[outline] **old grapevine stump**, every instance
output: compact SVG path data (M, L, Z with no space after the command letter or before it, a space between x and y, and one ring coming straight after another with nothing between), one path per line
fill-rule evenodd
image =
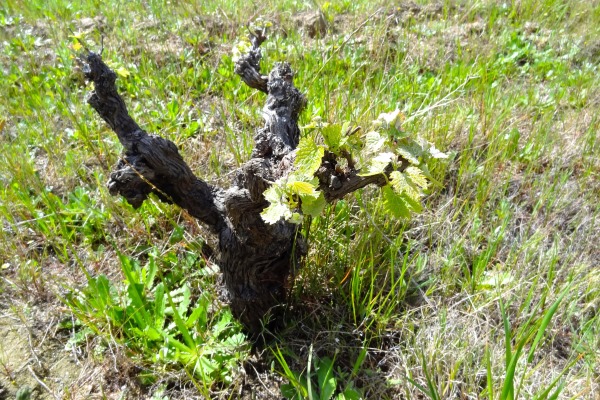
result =
M299 141L298 116L305 104L305 98L293 84L293 73L288 63L278 63L266 77L260 73L261 43L265 40L264 31L257 30L251 37L251 50L236 62L235 71L246 84L267 94L263 113L266 124L255 134L255 146L251 159L236 171L231 187L227 189L214 186L195 176L172 142L146 132L131 118L115 84L116 74L103 61L100 55L90 52L83 59L85 77L94 83L95 89L87 101L115 132L124 148L124 153L111 174L108 185L111 194L123 196L135 209L152 193L164 201L177 204L206 225L219 237L219 263L230 298L232 312L252 334L260 332L266 317L285 301L287 284L290 274L306 251L306 245L297 225L283 220L273 224L266 224L259 213L269 204L262 195L271 183L289 174L294 168L295 150ZM386 182L385 174L362 177L352 168L339 172L334 154L325 152L320 169L315 174L319 180L319 188L330 202L371 183L382 185Z

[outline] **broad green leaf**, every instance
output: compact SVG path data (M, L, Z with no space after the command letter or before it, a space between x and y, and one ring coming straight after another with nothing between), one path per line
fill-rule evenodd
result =
M283 218L287 218L291 217L292 213L288 205L280 202L278 203L272 203L260 213L264 221L270 224L274 224L278 222Z
M140 327L144 327L151 323L150 318L145 307L146 305L144 293L144 285L140 283L136 283L137 281L135 274L132 268L131 262L129 258L121 254L119 254L122 270L129 283L127 289L128 296L131 302L131 306L134 311L134 318Z
M206 296L201 296L196 303L195 307L190 315L186 321L186 326L189 328L193 327L193 326L197 320L199 325L203 330L206 326L207 316L208 309L210 302Z
M329 150L335 153L347 142L347 138L343 137L342 128L339 124L334 124L322 128L321 133L327 146Z
M380 133L376 131L371 131L365 134L365 153L370 154L377 153L381 149L385 143L386 139L380 135Z
M359 174L361 176L368 176L380 174L384 172L386 168L390 163L394 156L394 153L381 153L372 159L366 167L366 171Z
M194 352L196 348L196 344L191 334L182 318L177 309L169 292L167 292L166 295L170 307L173 311L173 319L178 330L178 332L182 337L185 343L189 348L190 352Z
M316 217L320 215L326 204L326 201L324 197L322 192L316 192L319 196L301 196L302 201L301 205L303 214L313 216L311 217Z
M410 150L405 147L398 147L396 150L397 154L401 156L405 159L410 163L414 165L419 165L420 163L419 159L414 154L410 152Z
M284 195L284 191L283 190L279 184L281 182L277 181L267 189L265 191L263 194L266 200L273 204L274 203L281 203L282 201L282 196Z
M113 304L110 292L110 283L106 275L102 274L96 278L96 282L97 293L103 305L110 306Z
M387 212L398 218L410 218L410 212L403 198L399 195L392 189L390 185L387 185L382 188L384 202L384 206Z
M297 169L297 173L311 178L321 165L321 162L324 155L324 148L315 143L312 137L307 136L301 139L297 147L295 165Z
M131 283L127 285L127 292L130 303L127 308L129 315L130 313L137 326L143 329L144 328L151 323L150 319L145 307L145 302L143 294L143 284Z
M333 375L333 361L328 357L322 359L319 363L317 374L321 400L330 400L335 392L337 384L334 376Z
M312 183L301 181L291 181L293 182L288 182L286 186L288 190L299 195L313 195L314 197L316 187Z
M143 332L145 337L149 339L151 341L157 341L161 339L162 339L162 334L155 328L149 325L147 326L146 326Z
M209 381L211 380L210 377L214 372L218 370L219 367L217 363L207 357L202 355L202 356L198 357L193 372L195 374L204 380Z
M412 166L407 168L404 172L407 177L415 184L422 189L426 189L428 186L428 182L422 171L418 168Z
M288 220L288 222L295 224L300 224L303 220L303 215L297 212L293 212L291 216Z
M421 212L423 208L421 203L419 199L415 199L408 196L406 192L401 195L403 199L406 203L409 208L413 211L417 213Z
M358 400L362 399L361 395L356 390L349 388L344 391L344 392L339 394L336 398L336 400Z
M405 194L409 198L414 200L418 202L420 197L420 193L415 186L412 185L406 178L405 174L398 171L393 171L390 175L390 182L397 194Z
M237 333L232 335L228 337L227 341L226 339L226 344L231 347L239 347L245 344L246 340L246 335L243 333L239 332Z

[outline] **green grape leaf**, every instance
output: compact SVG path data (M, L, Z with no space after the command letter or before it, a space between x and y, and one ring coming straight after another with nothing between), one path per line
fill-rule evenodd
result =
M303 175L311 178L321 165L321 162L324 155L324 148L315 143L312 137L306 136L308 137L301 138L296 151L296 157L295 164L298 174Z
M410 163L414 165L419 165L420 162L418 158L412 153L407 149L404 147L397 147L396 152Z
M398 146L396 152L403 157L410 163L414 165L419 165L420 163L419 157L423 156L423 150L422 146L415 141L409 138L405 138L397 142Z
M368 176L375 175L383 173L394 157L394 153L382 153L371 159L367 166L366 171L359 174L361 176Z
M402 196L401 196L394 191L390 185L387 185L382 188L384 205L386 211L391 214L395 217L400 218L410 218L410 212Z
M404 171L405 175L415 184L422 189L426 189L428 186L428 182L422 170L416 167L412 166L410 166Z
M270 224L274 224L278 222L283 218L288 219L292 217L292 212L287 204L279 202L280 203L272 203L260 213L264 221Z
M414 201L418 202L421 194L417 188L410 182L409 182L404 174L398 171L393 171L390 175L390 181L391 185L398 195L402 195L403 194L407 197L414 200Z
M326 126L321 129L321 133L324 139L324 141L330 151L337 153L341 147L345 145L347 141L347 138L343 136L342 127L338 124L334 124L332 125Z
M303 214L308 215L315 217L319 216L326 205L326 201L322 192L318 191L320 192L315 192L318 196L301 195L302 203L301 205Z
M365 151L369 154L376 153L382 148L385 143L386 139L380 135L378 131L369 131L365 136Z
M284 195L284 191L280 184L280 181L277 181L267 189L264 191L263 195L265 199L271 203L281 203L282 201L282 196Z
M412 197L409 197L406 192L401 195L410 209L417 213L421 212L423 208L419 199L418 198L416 199Z
M286 186L288 190L299 195L315 195L315 187L312 183L301 181L293 181L287 183Z
M281 218L290 219L292 212L287 201L287 197L280 181L278 180L266 190L263 194L266 200L271 204L260 213L264 221L270 224L276 224Z

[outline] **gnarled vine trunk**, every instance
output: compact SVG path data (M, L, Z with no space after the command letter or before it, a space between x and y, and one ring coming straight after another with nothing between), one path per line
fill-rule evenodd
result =
M115 132L124 148L124 153L110 176L108 187L111 194L122 196L137 209L152 192L163 201L177 204L206 225L219 237L219 263L230 298L232 312L251 333L260 332L264 319L285 301L287 282L290 274L306 251L306 245L297 225L283 220L273 224L266 224L259 213L269 204L262 195L271 183L293 171L296 147L299 141L298 116L305 104L305 98L293 84L293 73L288 63L277 63L268 76L261 75L259 64L261 57L260 45L265 39L264 32L256 31L251 37L252 49L236 62L235 71L247 85L266 93L267 97L263 112L265 124L255 135L255 147L250 160L237 170L231 187L226 189L210 185L194 175L172 142L142 130L129 115L125 103L116 90L116 75L102 60L100 55L89 52L84 59L84 73L96 88L87 101ZM382 185L387 181L383 175L362 177L352 168L339 172L334 155L326 152L317 175L326 199L332 201L371 183Z

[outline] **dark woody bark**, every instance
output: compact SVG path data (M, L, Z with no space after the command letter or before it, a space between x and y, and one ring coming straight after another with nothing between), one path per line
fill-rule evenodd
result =
M260 45L265 39L264 32L258 31L251 35L252 49L238 61L234 70L246 84L268 94L263 111L265 123L255 136L255 146L251 159L236 171L231 187L225 189L211 185L195 175L183 159L174 143L158 136L145 133L129 115L125 103L118 93L115 85L116 75L102 60L99 54L89 52L84 60L84 73L96 88L87 101L115 132L124 148L124 153L111 174L108 185L111 194L122 196L137 209L152 192L163 201L177 204L211 229L219 238L219 263L230 298L232 312L251 333L259 333L263 325L285 301L289 278L302 256L306 254L306 245L297 225L284 221L272 225L264 222L260 213L268 204L262 195L271 183L291 172L299 139L298 117L306 102L305 98L293 84L293 73L288 63L277 63L268 76L260 74ZM332 201L369 184L383 185L387 182L384 175L361 177L353 167L339 173L334 155L327 152L316 175L327 200Z

